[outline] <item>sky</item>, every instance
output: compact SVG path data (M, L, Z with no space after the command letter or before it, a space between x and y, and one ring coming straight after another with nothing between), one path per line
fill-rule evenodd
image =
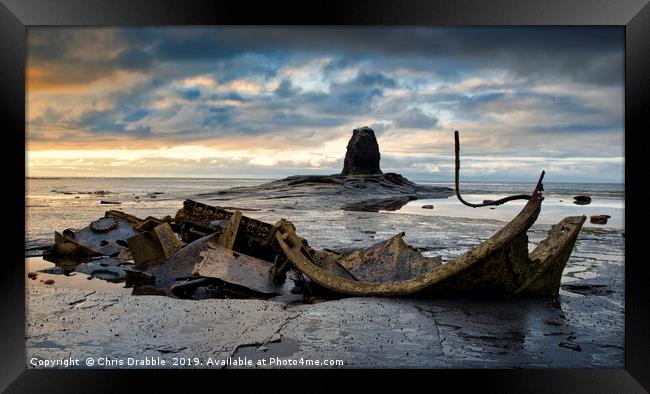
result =
M454 161L453 130L460 130L462 180L531 181L545 169L547 182L624 182L624 29L613 27L204 27L70 28L29 27L27 34L27 79L26 156L27 176L218 177L278 178L294 174L331 174L341 172L346 146L354 128L368 126L375 130L380 148L382 171L400 173L414 180L453 181Z

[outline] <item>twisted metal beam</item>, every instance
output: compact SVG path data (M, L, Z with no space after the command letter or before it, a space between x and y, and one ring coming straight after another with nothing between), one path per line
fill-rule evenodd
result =
M456 195L459 201L465 205L475 208L479 207L492 206L497 206L505 203L509 201L518 200L530 200L532 195L515 195L506 197L496 200L477 204L469 203L463 199L460 193L459 178L460 164L460 160L459 156L460 152L459 134L458 130L454 131L455 145L455 189ZM543 178L545 173L543 170L540 177Z

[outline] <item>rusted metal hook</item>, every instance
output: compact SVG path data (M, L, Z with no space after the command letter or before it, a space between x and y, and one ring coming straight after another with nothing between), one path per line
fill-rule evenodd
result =
M456 195L459 201L465 205L475 208L479 207L492 206L497 206L513 200L528 200L532 197L529 195L516 195L510 196L496 200L482 203L478 204L469 203L463 199L460 193L459 178L460 164L460 160L459 156L460 152L459 133L458 130L454 131L455 145L455 189ZM542 178L544 175L544 171L542 171Z

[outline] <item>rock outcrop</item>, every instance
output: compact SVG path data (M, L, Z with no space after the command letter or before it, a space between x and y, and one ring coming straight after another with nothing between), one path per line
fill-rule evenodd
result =
M590 223L602 225L607 224L609 218L611 218L611 216L609 215L592 215L594 216L590 216Z
M382 174L380 167L380 156L379 147L373 130L366 126L361 128L353 130L353 135L349 141L347 147L346 155L344 161L344 166L341 175L347 176L350 175L373 175Z
M591 202L591 197L589 196L584 195L580 195L578 196L574 196L574 201L573 203L577 205L589 205Z

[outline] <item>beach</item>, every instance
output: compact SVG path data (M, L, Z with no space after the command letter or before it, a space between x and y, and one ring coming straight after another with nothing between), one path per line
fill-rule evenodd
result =
M221 358L245 356L253 360L273 356L288 360L298 357L343 359L348 367L432 367L436 368L531 367L577 367L622 368L624 357L624 190L621 184L576 184L545 182L543 207L538 219L528 233L530 251L545 237L549 227L568 215L611 215L605 226L585 222L563 275L558 299L392 299L365 297L329 301L311 305L298 302L295 298L271 300L177 300L165 297L133 296L123 283L110 283L78 272L69 277L39 256L53 241L53 231L84 227L110 209L122 210L140 217L174 215L187 197L212 205L244 209L244 215L274 224L283 217L295 223L297 233L315 248L341 250L366 247L405 231L405 241L422 251L425 256L440 256L445 264L491 236L513 218L525 202L517 201L496 207L472 208L461 205L455 197L413 200L395 211L366 212L346 211L334 206L301 207L298 197L218 201L210 194L234 187L255 186L269 179L63 178L27 178L26 183L26 271L45 270L36 281L26 278L27 326L27 358L59 358L76 353L101 357L109 353L121 358L130 348L141 356ZM512 194L529 193L534 185L530 183L462 183L464 199L477 202ZM572 203L575 195L590 195L593 201L587 206ZM275 321L270 327L253 329L256 319ZM453 187L450 183L414 180L419 184ZM185 317L172 325L175 314L168 311L183 311ZM53 285L41 283L40 279L53 278Z

